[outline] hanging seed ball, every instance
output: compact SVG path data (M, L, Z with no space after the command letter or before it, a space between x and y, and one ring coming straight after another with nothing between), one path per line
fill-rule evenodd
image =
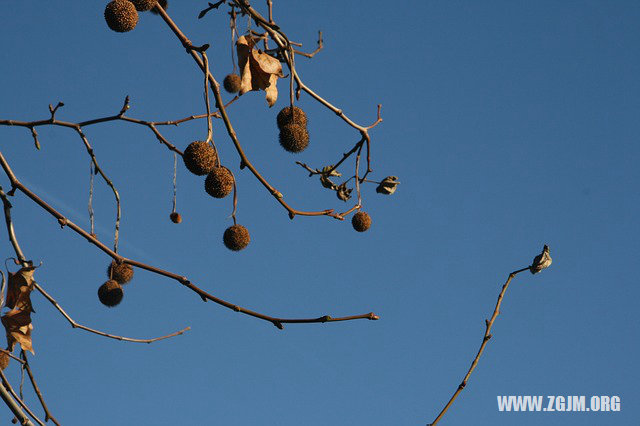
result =
M301 108L294 106L292 110L289 106L284 108L278 113L277 118L277 122L278 128L282 130L283 126L294 123L306 128L307 126L307 117L305 113Z
M114 0L107 4L104 14L107 23L110 29L117 32L127 32L134 29L138 21L138 14L135 6L129 0Z
M367 231L370 227L372 222L370 216L366 212L360 211L355 214L352 218L352 225L355 230L359 232L363 232Z
M225 167L215 167L208 175L205 181L205 189L208 194L216 198L223 198L230 194L233 188L234 182L234 178L231 172Z
M108 267L107 271L107 275L110 280L114 280L120 284L125 284L129 282L133 278L134 272L133 268L129 265L124 263L118 264L113 260Z
M217 155L216 151L209 143L202 141L195 141L188 145L183 154L183 161L188 170L195 174L200 176L205 175L212 171L217 161Z
M109 280L99 287L98 292L98 296L101 303L109 307L113 307L119 304L123 298L124 293L122 287L117 281L113 280Z
M230 93L236 93L240 91L241 87L241 77L238 75L233 73L226 76L223 81L223 85L226 91Z
M137 11L147 11L153 8L157 2L157 0L128 0L133 3Z
M239 251L247 247L250 241L250 236L248 230L244 226L236 224L226 229L223 236L223 241L226 247L231 250L235 251Z
M298 153L306 149L309 144L309 135L306 127L293 123L282 127L279 137L280 144L287 152Z
M180 214L176 212L172 212L170 215L170 220L174 223L178 224L181 223L182 219Z
M168 1L166 0L159 0L158 2L161 7L165 10L169 9L168 8ZM151 10L152 13L157 15L159 13L154 9Z

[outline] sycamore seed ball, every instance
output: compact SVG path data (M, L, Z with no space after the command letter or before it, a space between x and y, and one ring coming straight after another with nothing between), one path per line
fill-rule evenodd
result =
M370 227L372 222L370 216L366 212L360 211L355 214L352 218L352 225L355 230L359 232L363 232L367 231Z
M125 284L129 282L133 278L134 272L133 268L129 265L124 263L118 264L113 260L109 265L107 271L107 275L110 280L114 280L120 284Z
M121 286L117 281L113 280L109 280L99 287L98 292L98 296L101 303L109 307L113 307L117 305L122 301L123 297L123 290Z
M283 126L281 129L279 137L280 144L287 152L298 153L306 149L309 144L309 135L306 127L293 123Z
M134 4L135 8L139 11L147 11L153 8L157 2L157 0L128 0L130 1Z
M292 111L290 106L284 108L278 113L277 118L277 122L278 128L282 130L283 127L287 125L292 123L297 124L305 128L307 127L307 117L305 113L301 108L294 106Z
M208 175L205 181L205 189L208 194L216 198L223 198L230 194L233 188L234 182L234 178L231 172L225 167L215 167Z
M117 32L127 32L134 29L138 21L138 14L135 5L127 0L114 0L107 4L104 14L107 23L110 29Z
M244 226L236 224L226 229L223 236L223 241L225 246L231 250L235 251L239 251L247 247L250 241L250 236L248 230Z
M176 212L172 212L170 215L170 220L174 223L178 224L181 223L182 219L180 214Z
M205 175L212 171L216 164L217 160L217 154L215 149L209 143L201 141L195 141L188 145L183 154L183 161L188 170L195 174L200 176Z
M223 81L223 85L226 91L230 93L236 93L240 91L241 87L241 77L238 75L233 73L226 76Z

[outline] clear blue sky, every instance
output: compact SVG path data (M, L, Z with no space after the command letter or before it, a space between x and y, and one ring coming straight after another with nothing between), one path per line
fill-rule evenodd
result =
M510 287L487 349L469 383L441 425L635 425L640 417L637 361L640 357L638 304L640 119L640 3L633 1L506 1L344 2L336 3L275 0L275 19L290 38L314 49L317 29L323 30L326 48L312 60L297 59L300 74L309 85L361 123L374 121L376 103L383 104L383 123L372 131L374 179L397 174L402 182L395 195L385 198L366 186L363 204L374 220L370 231L361 235L334 219L297 217L293 222L248 172L237 170L238 158L220 121L214 122L214 138L240 185L238 221L250 228L252 243L241 253L231 253L220 243L223 230L229 225L230 201L211 200L202 189L202 181L179 166L178 208L185 221L177 226L169 221L173 156L144 128L122 122L93 126L85 130L104 168L119 188L123 202L121 254L183 274L213 294L254 310L287 317L377 313L382 320L288 326L283 330L201 300L173 281L138 270L119 308L107 309L96 300L108 258L18 194L13 201L16 231L27 256L42 264L35 277L78 322L130 337L150 337L193 326L186 335L149 345L122 343L72 329L43 297L35 295L33 368L52 412L65 425L125 425L232 424L245 425L422 425L432 420L455 389L476 352L502 283L510 271L527 266L545 243L550 245L554 265L539 275L521 274ZM108 30L103 18L104 2L12 2L0 16L0 119L34 120L48 118L47 104L64 101L57 118L76 122L118 112L126 94L132 98L130 116L150 120L173 120L204 111L201 73L158 16L143 14L135 31L121 35ZM304 94L299 104L310 116L311 146L296 157L278 147L275 115L286 103L284 95L270 111L261 93L249 93L228 110L249 158L294 206L304 209L342 208L341 202L293 163L298 159L316 167L334 162L358 140L355 132ZM0 127L0 148L21 180L76 222L86 228L89 160L77 135L68 129L39 127L42 150L35 151L28 129ZM231 69L228 22L221 11L196 19L206 2L171 2L169 13L195 44L210 43L211 69L220 81ZM619 395L623 401L619 413L498 413L495 395ZM97 181L95 204L99 238L111 244L114 209L109 189ZM206 136L206 123L199 121L166 130L166 136L180 148ZM4 257L14 255L2 230ZM1 406L0 423L9 423L10 412ZM19 382L15 364L10 366L10 378Z

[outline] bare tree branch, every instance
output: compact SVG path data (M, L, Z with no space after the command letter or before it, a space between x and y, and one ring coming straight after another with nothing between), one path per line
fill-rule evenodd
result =
M505 294L510 283L515 276L520 273L529 270L529 266L510 273L507 280L503 286L501 291L498 297L497 302L490 320L485 320L485 332L481 344L475 357L472 362L470 367L462 381L445 406L430 425L433 426L439 422L458 396L466 386L467 383L472 373L476 367L480 358L483 353L486 346L492 336L490 332L493 325L500 312L500 308Z
M20 406L23 410L27 412L32 419L42 426L45 426L44 422L37 417L32 411L18 396L12 387L4 374L2 370L0 370L0 377L2 381L3 388L7 390L13 398ZM26 420L19 419L25 424L30 424L24 421ZM0 389L0 392L2 392L2 389ZM13 413L17 415L15 411ZM3 397L4 400L4 394Z
M62 227L66 226L83 237L119 263L126 263L175 280L194 292L204 301L210 300L231 310L270 322L279 329L283 329L283 323L316 323L335 322L359 319L376 320L380 318L372 312L365 314L334 318L328 315L315 318L283 318L270 316L238 306L208 293L192 283L186 276L179 275L132 259L125 258L110 249L96 238L60 213L21 183L16 177L1 151L0 154L0 165L11 182L12 192L19 190L55 218ZM16 242L12 242L14 248L19 247Z
M45 422L51 421L58 426L60 425L56 418L51 414L45 402L39 387L36 382L28 361L26 353L23 351L21 351L21 356L23 359L24 365L33 388L45 412Z
M182 334L190 329L190 326L181 330L168 335L149 339L140 339L125 337L104 332L82 325L71 318L52 296L49 295L37 282L33 281L35 289L39 291L67 320L73 328L78 328L98 335L122 341L141 343L151 343L157 341L162 340ZM0 194L4 207L5 220L9 238L14 248L16 255L24 267L28 264L27 260L17 240L11 216L11 205L6 194L0 186Z

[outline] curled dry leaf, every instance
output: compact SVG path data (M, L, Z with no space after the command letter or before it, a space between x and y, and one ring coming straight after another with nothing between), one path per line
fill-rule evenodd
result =
M335 170L329 172L334 166L330 165L324 167L320 172L320 181L323 187L337 191L339 187L333 182L328 178L331 176L336 176L338 177L342 175Z
M238 63L241 75L241 87L239 93L240 96L247 92L257 90L264 90L266 93L266 98L267 102L270 107L274 105L277 99L278 94L276 85L278 78L284 77L281 64L279 60L255 48L255 44L260 39L250 36L241 36L236 43L238 58Z
M8 346L6 350L13 351L16 343L20 344L22 350L34 353L32 346L31 333L33 329L30 316L30 312L26 310L19 310L15 309L10 311L1 318L1 321L6 331L7 342Z
M398 181L398 177L394 176L388 176L382 180L376 189L376 192L387 195L391 195L396 191L397 187L400 182Z
M321 174L320 177L320 181L323 187L334 190L338 190L338 186L330 180L326 174Z
M351 198L351 192L354 190L351 188L347 188L346 183L347 182L345 182L338 186L336 193L337 197L341 200L346 202L347 201Z
M542 252L534 258L532 264L529 268L531 273L534 274L541 272L543 269L547 268L551 265L552 261L550 254L550 250L548 246L544 245Z
M32 266L28 266L22 268L15 273L9 273L6 307L10 309L24 310L28 312L34 312L30 299L30 294L33 289L33 275L36 267Z

